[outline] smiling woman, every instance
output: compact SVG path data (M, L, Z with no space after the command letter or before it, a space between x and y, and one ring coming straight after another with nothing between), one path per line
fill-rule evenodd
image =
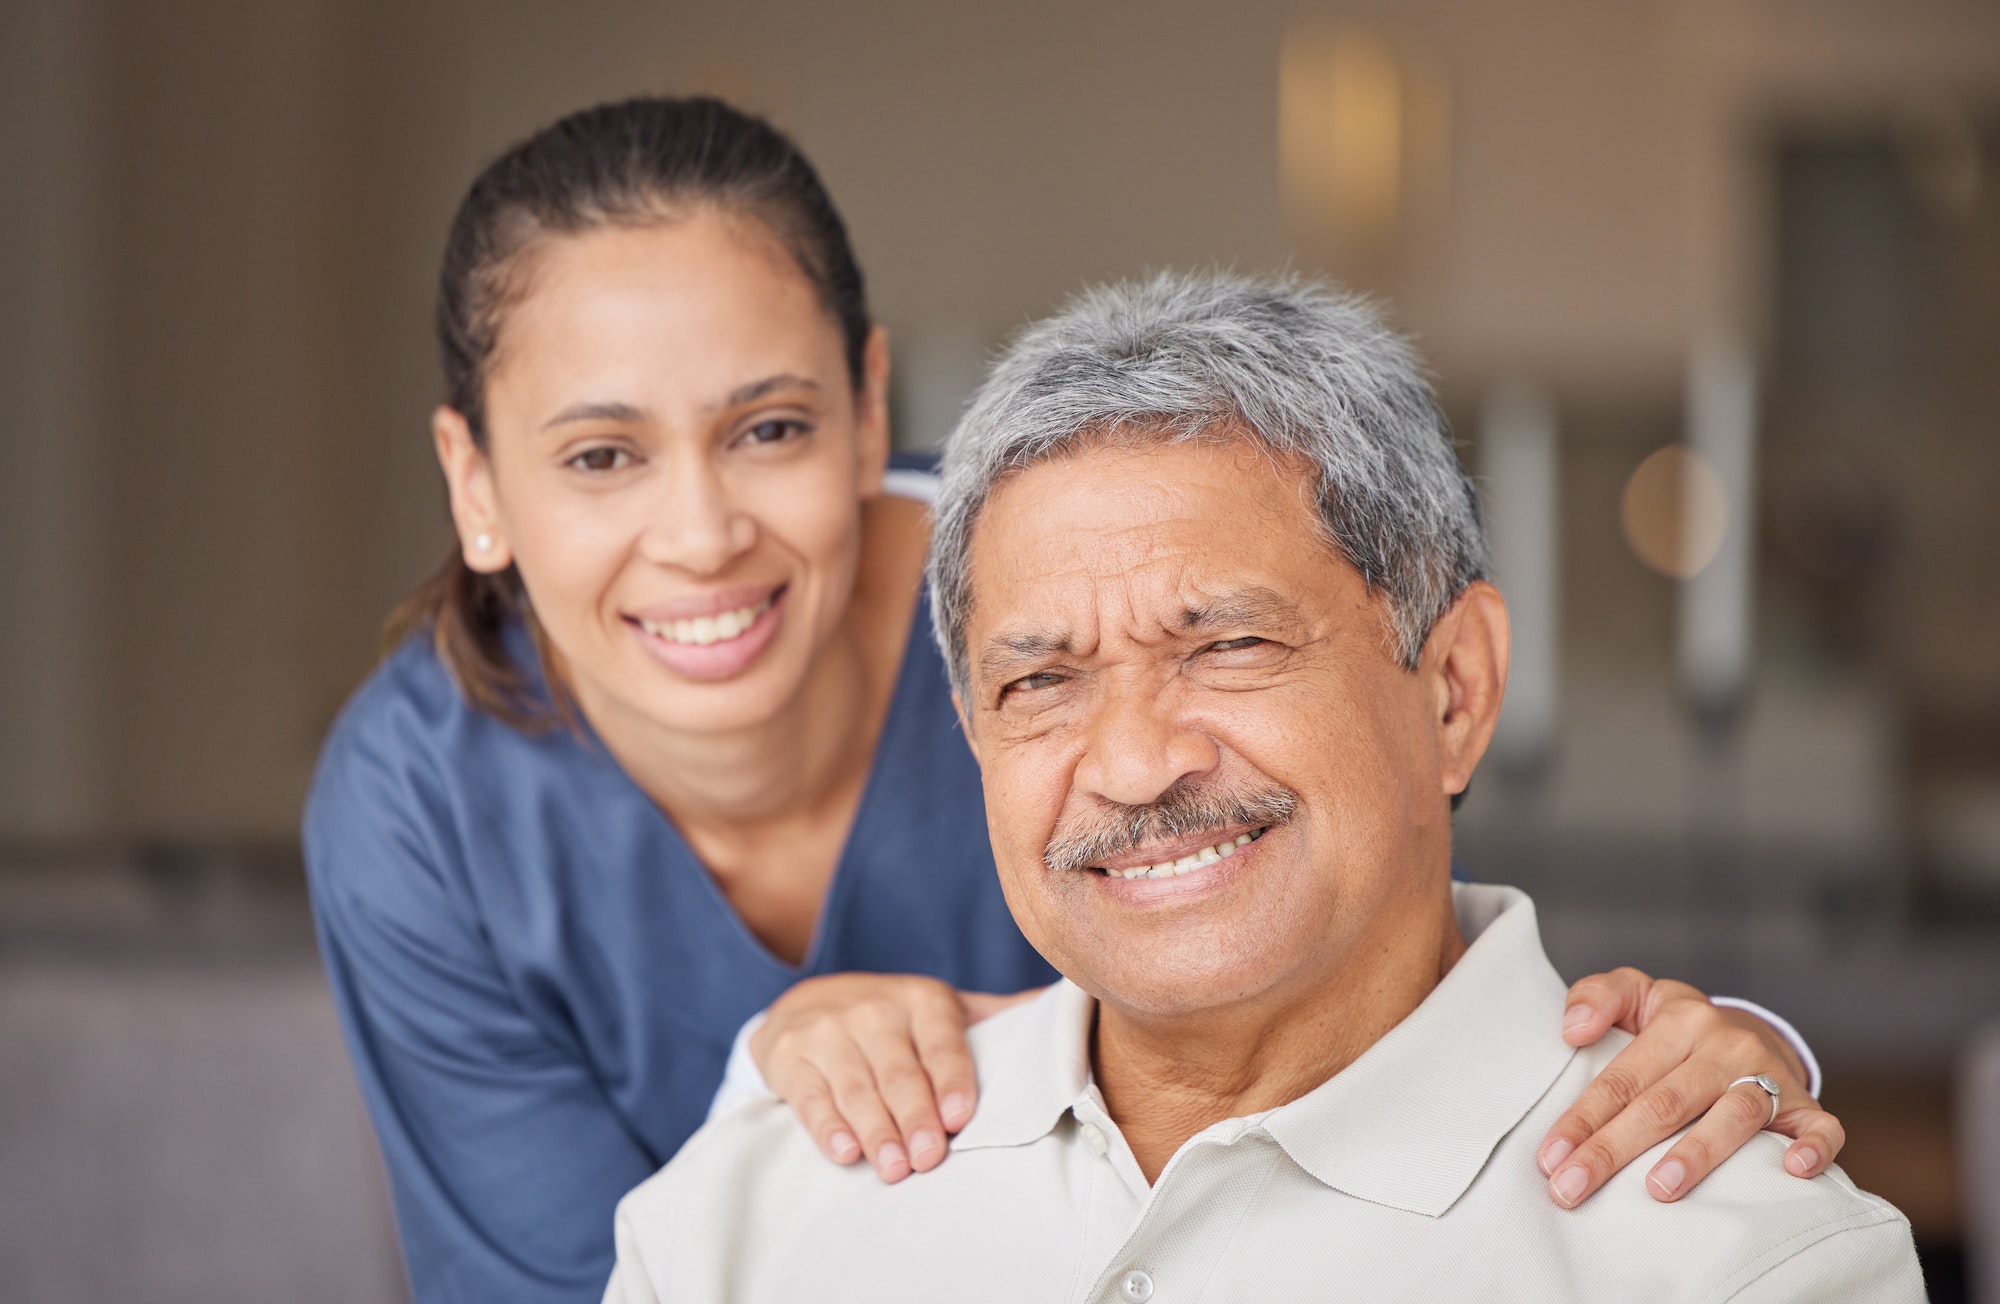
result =
M461 413L442 408L434 427L461 528L491 529L497 544L465 564L489 574L512 569L533 601L534 619L565 659L565 680L588 718L616 753L641 751L635 731L794 727L809 671L843 676L851 715L838 732L866 743L865 719L893 681L893 652L871 683L861 645L876 628L854 626L848 607L863 549L858 504L877 494L886 455L885 356L880 334L866 337L855 374L807 279L770 233L698 206L677 220L583 232L535 251L526 270L527 296L508 316L485 384L489 428L483 450ZM905 510L894 524L910 539L916 513ZM717 638L725 618L733 637Z
M989 845L980 788L922 590L927 513L888 488L887 338L872 322L844 228L807 160L776 130L713 100L643 99L572 114L499 158L476 179L448 239L437 318L448 391L432 422L459 545L394 620L391 651L344 711L325 747L305 819L306 854L324 960L389 1172L412 1286L418 1300L595 1300L612 1269L614 1203L677 1152L706 1116L734 1044L745 1043L831 1160L868 1162L888 1182L936 1167L977 1106L965 1025L1053 973L1009 916ZM1645 1025L1624 1081L1660 1080L1704 1106L1742 1073L1770 1072L1804 1095L1773 1036L1751 1019L1626 978L1597 992L1585 1041L1618 1020ZM1606 1175L1664 1133L1641 1123L1599 1146Z

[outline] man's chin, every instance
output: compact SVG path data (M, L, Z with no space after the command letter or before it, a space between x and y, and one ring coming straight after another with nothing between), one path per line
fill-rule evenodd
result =
M1098 948L1075 965L1058 957L1057 965L1073 982L1108 1007L1148 1020L1202 1016L1251 1003L1287 985L1286 945L1269 930L1238 927L1219 929L1189 929L1182 936L1130 939L1110 953Z
M1246 1005L1273 986L1267 977L1234 971L1190 974L1184 970L1158 970L1151 972L1122 971L1111 975L1085 975L1077 979L1078 985L1095 997L1107 1010L1150 1023L1197 1020Z

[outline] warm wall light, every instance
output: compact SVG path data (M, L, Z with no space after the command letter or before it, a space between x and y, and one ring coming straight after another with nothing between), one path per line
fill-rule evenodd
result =
M1395 236L1403 204L1405 180L1405 78L1394 51L1384 39L1362 29L1303 27L1287 32L1281 48L1279 87L1279 157L1287 208L1296 224L1324 233L1342 248L1365 252L1383 247Z
M1710 465L1683 445L1675 444L1659 449L1643 461L1626 483L1621 506L1621 519L1626 540L1636 556L1651 569L1670 578L1685 580L1700 573L1715 559L1728 531L1727 496L1721 479Z

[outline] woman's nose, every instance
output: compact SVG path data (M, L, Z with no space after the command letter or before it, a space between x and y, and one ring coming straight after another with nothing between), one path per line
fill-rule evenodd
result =
M1087 731L1088 746L1075 771L1077 785L1094 796L1123 805L1143 805L1155 801L1178 781L1210 772L1220 763L1219 751L1211 735L1187 722L1183 697L1176 685L1136 684L1120 685L1098 695Z
M754 544L756 532L755 519L734 501L724 480L707 458L686 458L666 467L660 481L663 490L648 507L649 517L640 541L641 555L648 561L705 576L718 573Z

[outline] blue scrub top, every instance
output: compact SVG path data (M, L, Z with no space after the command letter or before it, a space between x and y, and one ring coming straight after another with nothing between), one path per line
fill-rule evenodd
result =
M666 1162L702 1122L739 1026L803 976L844 971L921 972L969 990L1011 991L1050 982L1055 974L1022 938L1003 901L989 847L979 777L952 710L943 663L931 639L928 600L921 597L877 754L806 963L797 969L776 959L752 936L672 824L593 737L566 729L524 734L468 706L424 636L413 637L383 663L345 709L325 747L304 818L305 854L323 957L358 1077L387 1161L408 1270L418 1301L598 1301L614 1263L613 1208L619 1197ZM533 662L526 638L515 638L525 665Z

